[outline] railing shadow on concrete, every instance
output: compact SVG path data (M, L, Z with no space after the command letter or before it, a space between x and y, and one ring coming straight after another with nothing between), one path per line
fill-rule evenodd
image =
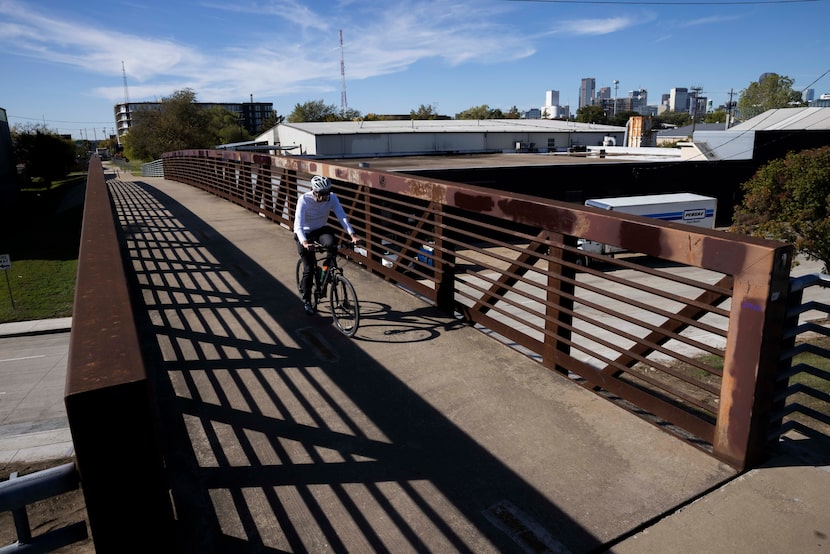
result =
M290 230L296 200L314 173L332 177L353 224L367 240L366 250L354 257L359 264L524 350L548 368L566 374L584 386L624 403L736 468L748 468L763 459L778 356L781 347L792 247L778 243L472 186L307 159L238 152L201 150L168 153L163 156L165 178L193 185L247 208ZM590 268L578 264L585 255L577 246L579 237L623 247L629 254L615 258L593 258Z
M137 313L139 334L144 340L145 362L152 370L155 395L164 425L166 464L180 535L187 538L186 552L385 551L511 551L510 537L471 508L483 497L497 499L510 496L531 507L547 528L559 529L558 539L585 551L599 548L601 541L422 398L414 394L392 373L338 333L328 339L302 314L295 292L280 283L215 230L162 192L139 182L115 182L110 183L111 198L123 233L123 254L144 309ZM463 324L431 307L399 312L369 301L369 326L373 315L390 317L394 340L423 341ZM522 530L517 508L491 501L487 516L518 536ZM556 551L559 543L527 530L517 539ZM285 330L296 324L286 312L294 308L303 326L292 335ZM315 342L303 345L303 336Z
M635 217L615 217L580 207L461 185L296 159L229 152L198 151L169 154L165 159L165 174L233 201L289 229L296 199L312 174L330 174L368 248L353 259L375 274L395 282L446 310L450 318L435 321L433 329L469 322L526 350L529 356L589 388L626 398L638 410L647 410L674 425L688 427L689 440L740 469L761 458L772 394L771 376L778 356L791 248L778 244L658 224ZM245 395L256 389L257 371L229 371L242 355L247 368L266 357L272 365L287 352L269 347L267 315L252 309L241 321L226 308L240 305L240 297L210 255L192 258L186 253L199 246L186 227L146 229L140 221L121 221L132 237L158 234L181 243L181 259L154 259L150 249L120 252L110 195L101 168L94 163L90 170L65 399L93 536L99 552L119 551L128 535L132 546L159 549L173 525L168 476L163 466L151 375L160 362L141 341L123 267L126 262L143 282L142 293L159 306L154 314L171 333L158 341L186 363L164 386L185 393L177 401L187 429L165 430L166 434L201 435L207 448L194 453L200 465L211 467L211 456L223 455L223 470L199 474L207 486L182 505L183 513L235 514L238 519L216 522L235 536L254 535L258 525L247 505L265 501L291 540L291 519L279 510L293 499L274 496L247 498L245 484L255 476L257 484L307 480L307 497L295 499L299 505L320 510L328 503L311 492L315 482L358 482L371 469L373 484L383 472L402 470L388 480L409 483L403 461L412 453L391 451L380 437L353 438L291 424L272 438L271 453L256 451L250 438L235 432L240 427L255 433L265 416L271 432L280 421L247 409L210 411L215 399L225 406L258 406ZM297 432L311 433L307 441L338 450L345 448L358 458L382 459L387 463L323 468L356 472L350 476L291 474L267 466L235 467L236 462L310 455L291 446ZM577 264L579 236L627 247L631 254L586 268ZM439 526L448 544L462 547L459 532L431 513L423 491L412 485L400 494L421 504L423 516ZM372 531L349 494L335 488L329 492L371 541ZM165 309L168 295L188 295L199 326L185 325L185 314ZM464 476L444 475L435 467L443 492L462 500ZM298 366L295 377L311 383L325 400L328 376L304 370ZM351 374L337 385L348 388L348 396L372 405L365 388ZM489 458L480 447L456 439L456 453L478 463ZM258 388L284 391L262 405L279 406L292 395L291 380ZM599 545L576 525L568 526L572 542L591 548ZM722 359L723 371L680 348L681 344ZM653 374L660 372L707 392L705 399ZM666 358L694 363L693 373L717 377L712 381L677 370ZM195 287L183 265L196 274L218 272ZM228 332L228 321L239 323L250 333L241 338ZM186 360L214 364L200 378ZM399 521L409 544L419 544L418 532ZM387 494L369 486L365 501L379 501ZM321 537L336 544L336 533L324 524ZM419 417L444 425L424 405ZM237 491L229 496L202 496L206 490ZM568 518L548 504L554 520ZM309 516L324 523L328 516L322 511ZM226 510L199 510L205 502Z
M802 452L808 458L817 458L817 465L826 465L830 460L830 396L827 392L830 381L830 372L823 368L830 357L830 350L814 339L824 339L824 345L830 335L830 304L818 299L827 296L814 294L812 299L805 296L812 290L830 288L830 274L808 274L791 280L788 300L787 323L783 337L779 371L776 377L776 388L768 440L772 450L788 449ZM807 318L803 316L811 311L814 316ZM812 448L804 448L804 444L811 444Z

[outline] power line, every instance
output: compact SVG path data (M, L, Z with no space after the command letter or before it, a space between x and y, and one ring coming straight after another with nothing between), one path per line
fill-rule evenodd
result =
M703 5L748 5L771 4L783 4L817 2L821 0L730 0L716 1L718 0L705 1L683 0L679 1L653 0L621 0L617 1L611 0L506 0L513 2L557 3L562 4L593 4L616 5L688 5L696 6Z
M56 120L48 119L50 120L46 120L50 123L65 123L77 125L80 124L100 125L102 124L111 125L114 121L78 121ZM18 119L36 121L43 122L44 120L43 118L36 118L20 116L17 116L9 114L8 117Z
M830 73L830 69L826 71L820 76L812 82L805 87L801 92L805 91L820 80L826 75Z

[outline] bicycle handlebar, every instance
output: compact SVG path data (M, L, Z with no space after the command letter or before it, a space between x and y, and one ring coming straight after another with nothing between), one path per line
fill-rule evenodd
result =
M344 242L340 243L327 247L321 244L316 242L310 243L308 249L317 253L327 252L331 250L353 249L359 244L364 243L359 238L357 241L351 242Z

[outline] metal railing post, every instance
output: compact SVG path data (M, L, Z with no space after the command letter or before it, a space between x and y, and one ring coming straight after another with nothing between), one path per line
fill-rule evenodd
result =
M764 260L744 260L743 271L735 276L734 290L724 365L719 408L713 443L713 454L739 470L751 467L762 459L764 454L776 373L781 350L781 339L786 315L790 267L793 254L793 246L783 246L770 252Z

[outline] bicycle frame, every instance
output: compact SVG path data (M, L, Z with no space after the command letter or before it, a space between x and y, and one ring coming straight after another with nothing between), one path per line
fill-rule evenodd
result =
M336 326L345 336L352 337L356 333L359 323L359 303L353 286L349 280L345 277L337 259L339 250L354 247L351 243L328 247L316 244L310 247L315 252L312 283L313 290L310 299L315 311L320 302L328 295L333 320ZM296 274L298 290L302 293L302 287L303 257L297 261Z

